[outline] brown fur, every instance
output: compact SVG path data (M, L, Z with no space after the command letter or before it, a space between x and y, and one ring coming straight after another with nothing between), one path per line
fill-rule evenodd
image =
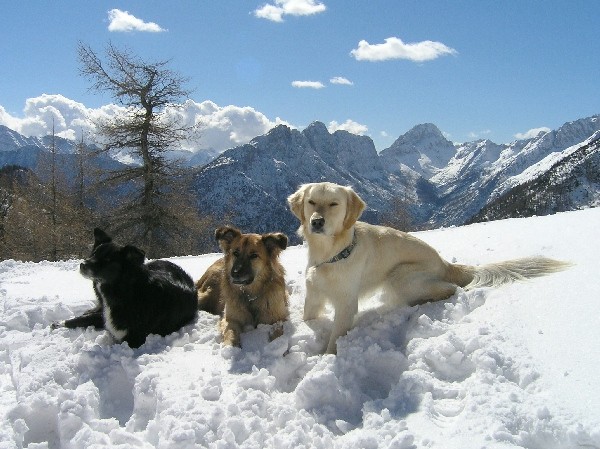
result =
M271 332L271 341L282 334L281 322L288 318L288 298L284 280L285 271L278 259L279 252L286 248L288 239L283 233L255 234L242 234L238 229L226 226L218 228L215 232L215 237L224 253L224 257L213 263L196 283L199 309L222 316L219 327L226 345L240 346L240 335L246 326L255 327L259 324L280 324Z

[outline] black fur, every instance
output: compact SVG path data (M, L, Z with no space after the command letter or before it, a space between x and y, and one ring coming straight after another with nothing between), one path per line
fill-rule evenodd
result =
M197 311L197 302L196 291L193 281L185 271L171 262L160 260L144 263L145 257L144 252L131 245L121 247L115 244L105 232L97 228L94 230L95 242L91 256L80 265L80 271L83 276L92 280L99 305L78 317L65 321L64 326L71 328L91 325L98 328L105 328L115 336L114 331L126 333L121 341L125 341L134 349L143 344L149 334L158 334L164 336L176 331L193 320Z

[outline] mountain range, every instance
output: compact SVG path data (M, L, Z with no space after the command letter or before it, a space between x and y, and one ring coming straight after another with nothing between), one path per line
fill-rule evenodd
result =
M464 224L469 222L530 215L543 215L559 211L598 206L600 202L600 114L566 123L557 129L507 144L497 144L485 139L458 144L449 141L434 124L419 124L401 136L388 148L378 153L371 138L339 130L331 134L322 122L314 122L302 131L281 124L244 145L227 150L205 163L211 155L198 153L185 164L193 172L197 206L200 213L212 215L218 222L229 222L248 232L284 231L296 242L297 219L288 211L286 199L301 183L327 181L352 186L368 204L363 220L379 223L396 214L399 207L407 209L412 220L411 230ZM14 164L36 170L41 152L47 151L49 138L28 138L0 125L0 166ZM58 152L67 158L74 155L76 143L58 137L55 141ZM119 167L121 162L103 161L104 166Z
M286 197L301 184L308 182L329 181L352 186L369 205L362 218L373 223L381 222L399 204L409 208L413 229L458 225L474 220L485 207L496 203L494 214L481 215L479 219L497 219L520 215L505 198L507 193L517 188L531 190L530 195L552 194L551 186L562 186L562 200L557 200L554 207L531 206L537 215L598 205L600 201L599 169L597 164L600 132L600 115L566 123L557 129L526 140L518 140L508 144L498 144L485 140L456 144L446 139L434 124L419 124L401 136L388 148L378 154L370 137L351 134L345 131L329 132L323 123L315 122L302 131L281 125L243 145L226 151L199 170L195 180L199 209L216 217L228 220L244 229L262 231L281 229L292 235L299 224L287 209ZM550 172L554 174L546 183L529 182Z

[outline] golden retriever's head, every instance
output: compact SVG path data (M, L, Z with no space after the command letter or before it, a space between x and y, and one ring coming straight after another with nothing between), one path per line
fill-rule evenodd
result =
M328 236L334 236L343 231L351 228L361 215L366 205L362 199L350 188L327 182L304 184L293 194L288 197L288 201L291 210L301 222L301 229L304 234L322 234Z
M215 232L215 237L224 253L225 266L232 283L238 285L249 285L270 269L281 251L287 247L288 239L286 235L281 233L255 234L243 234L236 228L225 226L218 228Z

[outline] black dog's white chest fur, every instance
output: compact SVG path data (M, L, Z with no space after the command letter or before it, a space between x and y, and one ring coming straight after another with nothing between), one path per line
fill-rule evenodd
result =
M127 333L127 329L121 329L117 327L114 321L113 316L114 311L111 308L109 301L106 300L105 296L102 291L102 288L99 284L96 289L103 306L103 313L105 329L116 339L120 341L126 337Z

